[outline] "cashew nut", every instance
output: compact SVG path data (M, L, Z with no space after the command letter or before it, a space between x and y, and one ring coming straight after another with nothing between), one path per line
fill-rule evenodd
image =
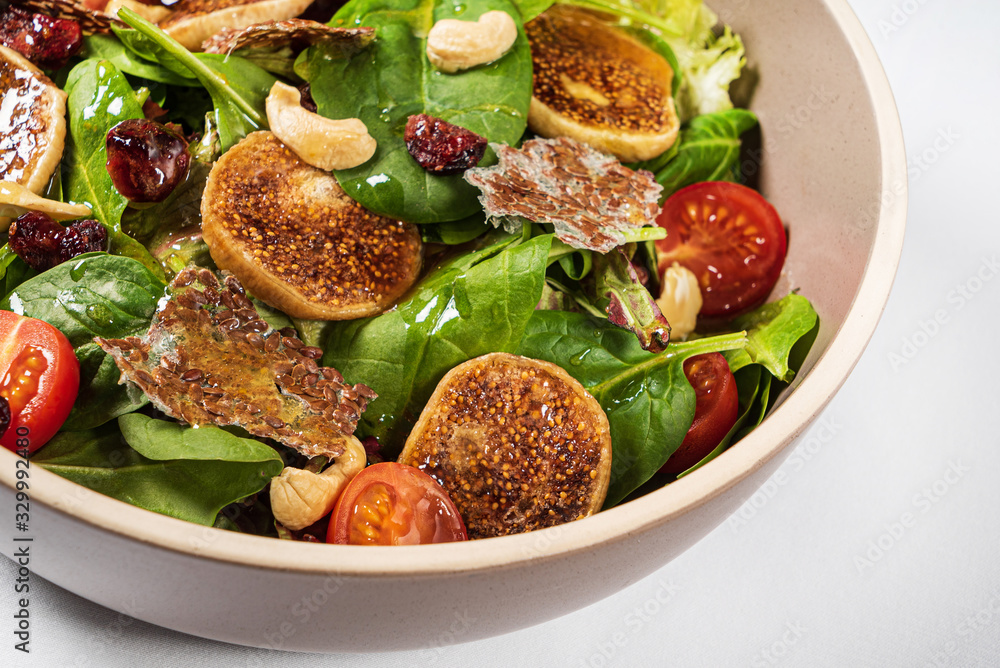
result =
M323 170L348 169L363 164L374 155L377 144L362 121L356 118L340 120L329 119L307 110L300 105L300 92L295 88L280 82L275 82L266 100L266 112L271 131L283 143L308 164Z
M697 278L690 270L674 262L666 271L662 279L662 292L656 302L664 316L671 325L671 336L683 338L695 330L698 311L702 308L703 301Z
M495 10L482 14L476 22L453 19L444 19L436 22L428 33L426 51L429 61L440 70L447 73L452 73L498 60L511 48L518 36L517 27L512 17L506 12Z
M311 525L333 510L337 499L348 482L364 469L366 462L366 454L363 446L357 438L349 437L345 439L345 451L333 464L319 474L291 467L284 468L280 475L272 479L270 487L270 500L273 515L278 522L290 530L299 530Z
M43 198L35 194L23 186L13 182L0 181L0 231L5 230L9 227L11 220L29 211L36 211L44 213L57 220L66 220L88 216L92 213L89 207L77 204L69 204Z

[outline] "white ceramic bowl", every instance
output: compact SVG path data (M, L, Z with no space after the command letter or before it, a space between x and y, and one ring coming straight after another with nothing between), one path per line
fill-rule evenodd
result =
M714 461L684 479L634 501L582 521L529 534L457 544L380 548L293 543L204 528L142 510L89 491L41 469L31 468L32 571L62 587L115 610L182 632L247 645L313 651L373 651L437 645L447 640L455 620L467 615L477 621L461 635L467 641L526 627L581 608L634 583L693 545L737 509L776 469L796 439L841 386L867 344L886 301L901 251L906 203L905 159L900 127L888 83L864 31L844 0L717 0L709 4L745 38L751 69L760 75L750 107L760 115L763 138L760 184L790 227L789 282L812 300L821 317L821 333L794 389L756 431ZM13 509L15 455L0 448L1 507ZM2 540L0 550L10 556L14 543Z

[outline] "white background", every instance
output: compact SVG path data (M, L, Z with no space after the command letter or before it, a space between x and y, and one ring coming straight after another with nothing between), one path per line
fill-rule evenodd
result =
M543 625L498 638L442 648L430 644L423 651L377 655L303 655L238 647L167 631L102 608L35 577L31 580L32 652L28 657L12 650L13 564L0 558L0 666L304 666L650 666L1000 666L1000 409L998 342L1000 338L1000 217L997 206L1000 146L1000 4L990 0L850 0L884 63L899 106L909 159L910 211L906 241L894 291L874 339L848 382L772 481L733 517L687 553L643 581L591 607ZM373 638L393 629L372 628Z

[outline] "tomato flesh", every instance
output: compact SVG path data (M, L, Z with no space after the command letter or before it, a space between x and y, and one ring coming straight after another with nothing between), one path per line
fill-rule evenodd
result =
M660 276L676 261L694 273L701 289L703 304L699 314L712 318L729 318L749 310L763 303L780 275L787 249L786 235L780 217L772 206L754 190L738 184L726 182L703 182L684 188L667 199L656 222L667 230L666 238L656 241Z
M724 356L718 353L709 353L688 358L684 364L684 372L696 395L695 415L692 424L678 449L660 469L660 473L676 476L695 465L716 448L737 421L739 409L738 394L735 379Z
M44 445L59 429L70 413L79 389L79 364L69 341L61 332L45 322L0 310L0 396L7 401L11 422L0 438L0 445L15 451L26 449L33 452Z
M327 543L362 545L409 545L458 541L467 539L466 529L460 514L445 490L427 474L414 467L394 462L382 462L366 468L351 481L339 497L331 516L327 537Z

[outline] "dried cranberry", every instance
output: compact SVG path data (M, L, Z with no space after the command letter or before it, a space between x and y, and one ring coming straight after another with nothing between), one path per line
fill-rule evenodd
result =
M75 21L68 19L57 19L41 14L33 13L16 6L8 6L0 15L0 44L19 52L29 60L45 69L58 69L64 66L69 58L77 54L83 45L81 26Z
M16 219L10 228L9 246L24 262L37 271L44 271L81 254L88 252L101 251L107 249L107 230L95 220L86 220L78 221L64 228L47 215L40 212L29 212Z
M311 112L316 113L318 112L318 108L311 94L311 88L309 83L304 83L297 88L300 93L300 106Z
M11 420L11 413L8 400L0 394L0 438L4 435L9 427Z
M404 138L409 154L426 170L436 174L445 175L456 174L476 165L484 154L487 144L487 139L466 129L425 114L410 115L405 130Z
M108 132L106 139L107 156L107 169L117 190L128 199L134 202L161 202L187 177L190 160L187 141L172 129L158 123L143 119L130 119L119 123Z

